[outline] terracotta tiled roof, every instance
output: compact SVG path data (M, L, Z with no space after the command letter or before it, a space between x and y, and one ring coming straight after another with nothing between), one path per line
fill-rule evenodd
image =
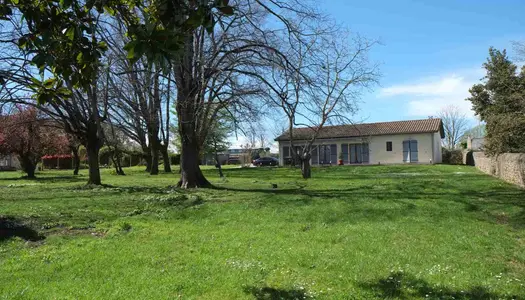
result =
M441 119L437 118L432 118L432 119L397 121L390 122L368 123L347 125L327 126L322 128L317 138L320 139L357 137L372 136L414 133L423 133L440 132L442 138L444 138L444 133ZM309 128L294 128L294 140L309 139L313 133L313 129ZM275 139L277 141L285 141L290 139L287 131Z

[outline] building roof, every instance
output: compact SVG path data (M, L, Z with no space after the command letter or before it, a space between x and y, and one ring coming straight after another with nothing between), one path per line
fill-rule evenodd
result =
M444 138L444 131L441 119L437 118L431 118L427 119L371 123L330 126L324 126L320 131L317 139L346 138L385 135L420 133L428 133L439 132L442 138ZM306 127L302 128L295 128L293 133L294 135L294 139L303 140L311 138L314 129ZM289 140L289 133L286 131L275 139L277 141L285 141Z

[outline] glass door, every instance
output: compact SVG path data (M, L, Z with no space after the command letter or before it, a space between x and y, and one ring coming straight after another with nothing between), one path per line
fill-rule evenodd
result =
M365 144L349 144L349 153L350 155L349 160L351 164L355 164L368 163L369 161L369 149L368 144L364 143Z

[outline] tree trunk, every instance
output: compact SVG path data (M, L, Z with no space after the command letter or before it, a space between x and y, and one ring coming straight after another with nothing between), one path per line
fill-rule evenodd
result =
M180 169L181 177L177 185L182 188L190 188L207 187L211 186L210 182L205 178L199 166L199 148L196 143L182 143L182 148Z
M178 186L182 188L190 188L207 187L211 186L210 182L205 178L199 166L200 158L200 147L196 133L194 122L190 121L194 118L195 114L193 105L184 104L178 101L177 105L177 109L179 117L179 133L181 137L181 156L180 169L181 177L179 181Z
M79 151L79 147L77 146L75 147L71 147L71 148L73 155L74 172L73 173L74 175L78 175L79 174L80 160Z
M122 168L121 161L120 153L116 148L112 150L114 151L113 152L110 157L114 166L116 174L119 175L125 175L125 174Z
M145 162L146 166L146 167L145 171L149 173L150 171L151 173L151 168L152 158L148 148L148 152L143 154L143 158Z
M195 48L194 37L191 32L184 37L183 48L181 53L175 61L174 68L175 81L177 85L177 97L176 108L178 119L178 127L181 143L181 161L180 165L181 173L181 177L178 186L185 188L207 187L211 185L204 176L199 166L200 154L200 150L205 136L208 132L198 132L198 125L202 122L198 98L200 97L202 89L199 85L199 80L193 72L195 64Z
M311 178L311 169L310 160L310 156L306 156L306 157L301 159L301 171L303 179L307 179Z
M121 175L125 175L125 174L122 167L122 160L121 151L119 150L115 150L117 151L116 154L117 173L117 174Z
M154 137L150 136L151 159L151 164L150 175L158 175L159 173L159 144L158 140Z
M21 166L26 174L27 174L27 178L31 179L35 179L36 178L35 173L36 168L36 164L30 157L26 156L22 157L20 157L20 160Z
M161 148L163 158L164 168L164 172L169 173L173 172L172 171L171 166L171 162L170 157L168 151L168 147L163 145Z
M97 138L93 138L86 143L86 148L88 159L89 175L88 184L97 185L101 185L101 180L99 164L99 153L100 147Z
M220 178L223 178L224 176L222 171L222 167L220 162L218 153L216 147L215 149L215 158L217 167L219 171Z

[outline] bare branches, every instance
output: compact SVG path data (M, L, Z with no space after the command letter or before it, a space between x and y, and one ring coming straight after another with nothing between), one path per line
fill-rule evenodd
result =
M449 105L441 110L438 114L438 117L442 120L445 133L445 137L444 142L445 146L449 149L453 149L457 147L462 137L468 128L468 121L465 114L461 112L459 108L453 105Z
M331 30L320 29L311 31L319 34L302 37L285 45L287 60L281 60L278 54L273 57L273 64L267 67L264 73L252 71L248 74L255 77L266 85L266 96L268 106L278 110L288 119L288 138L293 160L300 161L303 168L305 179L310 175L309 162L313 145L323 127L329 125L340 123L352 123L351 117L355 114L358 108L357 103L362 91L371 88L377 83L379 76L379 66L370 62L368 58L368 53L377 43L334 26ZM300 141L294 141L294 130L295 126L310 128L311 133L309 137Z

